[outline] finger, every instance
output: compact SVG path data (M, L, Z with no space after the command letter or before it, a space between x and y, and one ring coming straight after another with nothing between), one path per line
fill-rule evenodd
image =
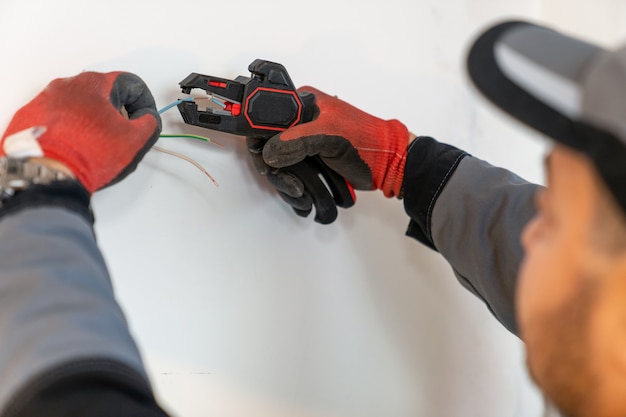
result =
M266 164L263 158L262 153L263 147L268 138L246 137L246 142L247 148L250 153L251 158L254 166L258 173L263 176L270 174L272 168Z
M121 73L112 73L117 74L110 93L110 100L114 107L120 109L123 107L127 111L129 119L134 120L142 117L147 114L151 115L157 122L160 128L161 122L153 95L143 80L135 74L123 72Z
M267 138L255 137L246 137L246 141L247 149L252 153L257 154L261 154L264 146L267 141Z
M273 168L267 165L263 159L263 155L259 153L257 154L251 152L250 155L253 165L257 172L262 176L266 176L270 174Z
M300 216L305 217L312 211L313 203L311 196L305 194L298 198L295 198L281 192L277 192L281 198L281 199L291 206Z
M322 224L328 224L333 222L337 216L337 209L335 201L327 188L319 177L319 172L310 163L305 162L294 165L287 168L291 174L300 179L304 187L306 194L311 196L316 212L315 221Z
M307 218L310 213L311 213L312 209L310 208L307 210L301 210L294 208L293 209L293 210L298 216Z
M294 198L298 198L302 197L305 191L305 188L301 180L297 177L287 172L279 171L276 174L268 175L268 179L273 186L280 192Z
M281 168L299 163L307 157L319 156L330 165L336 161L342 161L347 157L360 159L357 151L348 140L340 136L324 134L315 134L289 140L283 140L282 135L278 135L268 140L263 149L263 158L268 165L277 168ZM289 130L294 130L300 128L297 126Z
M294 165L305 159L307 155L306 142L305 138L296 139L287 141L283 141L280 135L276 135L268 140L263 149L263 158L268 165L277 168L282 168L287 166ZM299 126L297 126L291 129L298 129Z
M312 164L318 169L326 184L330 190L335 202L338 207L348 208L354 205L356 198L352 187L345 178L333 170L318 158L316 157L310 159Z

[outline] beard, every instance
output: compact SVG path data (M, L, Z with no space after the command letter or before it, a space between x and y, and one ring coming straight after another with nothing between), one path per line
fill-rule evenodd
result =
M593 416L595 412L594 400L597 395L599 378L592 368L589 341L589 324L596 293L593 279L581 279L581 286L571 299L558 309L533 318L527 325L524 334L524 340L527 346L527 364L531 377L549 399L568 417L586 417Z

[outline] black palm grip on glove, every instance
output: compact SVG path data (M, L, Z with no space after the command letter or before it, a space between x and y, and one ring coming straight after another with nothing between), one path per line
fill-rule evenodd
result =
M293 175L302 181L304 188L303 196L308 196L311 203L315 208L315 221L322 224L328 224L333 222L337 216L337 206L333 196L326 187L320 178L320 174L311 161L304 161L300 163L283 169L288 173ZM307 217L311 211L313 207L301 207L292 206L295 212L302 217ZM288 204L291 200L283 198Z
M265 163L262 157L262 149L268 139L248 137L247 142L255 167L260 174L266 176L271 184L275 187L283 200L292 207L295 213L302 217L307 217L315 206L315 221L322 224L332 223L337 217L337 207L348 208L354 204L355 198L344 178L331 169L317 157L309 157L298 163L281 169L271 168Z

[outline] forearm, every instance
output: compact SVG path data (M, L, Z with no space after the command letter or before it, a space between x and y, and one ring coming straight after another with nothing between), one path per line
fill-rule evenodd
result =
M437 142L429 138L420 138L412 145L407 162L407 172L405 176L405 207L412 220L407 233L441 253L452 267L456 276L464 286L484 301L499 321L513 333L517 332L515 317L515 290L518 270L523 254L520 239L523 228L535 213L533 196L538 186L527 182L507 170L494 167L455 148Z
M71 188L64 193L49 193L50 198L41 190L27 191L28 195L15 197L0 210L0 323L0 416L58 416L79 414L88 416L97 410L101 412L109 407L121 416L141 410L148 415L163 415L154 401L140 357L123 315L115 300L107 269L95 241L88 204L88 197ZM117 402L106 401L115 398Z

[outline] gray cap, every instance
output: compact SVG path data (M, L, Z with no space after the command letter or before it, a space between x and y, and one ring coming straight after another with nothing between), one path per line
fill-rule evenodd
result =
M508 21L490 28L473 43L468 58L468 69L470 77L480 92L496 105L517 119L559 142L586 154L591 160L622 208L626 213L626 48L607 50L581 40L570 37L545 27L521 21Z

